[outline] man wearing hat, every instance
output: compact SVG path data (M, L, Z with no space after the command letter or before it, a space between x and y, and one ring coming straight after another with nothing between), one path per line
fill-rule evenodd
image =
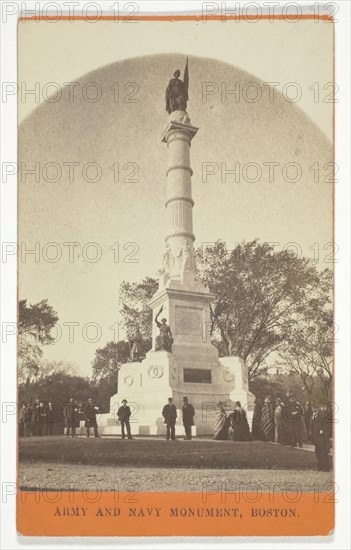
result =
M304 412L302 406L296 399L295 395L291 393L289 397L289 401L284 410L284 418L286 422L287 428L287 432L288 444L293 447L299 446L301 449L303 446L303 436L305 431L304 424L304 420L303 416Z
M164 422L166 425L166 439L169 440L170 438L175 441L175 426L177 415L177 411L172 398L168 398L168 403L163 407L162 414L164 418Z
M71 432L72 437L75 437L76 425L78 417L78 407L74 399L71 396L68 403L66 403L63 410L65 422L66 431L66 435L68 438Z
M89 439L90 435L90 429L93 428L95 438L100 438L98 431L97 420L97 414L101 411L98 405L93 403L92 398L89 398L87 403L84 408L86 434Z
M127 400L125 399L123 400L122 401L122 405L118 410L117 414L118 418L121 423L122 440L123 439L125 439L125 427L127 431L127 435L128 439L132 439L131 431L130 426L130 420L131 412L130 408L127 404Z
M182 417L184 429L185 429L185 440L191 440L192 438L191 428L194 424L194 420L195 412L194 407L189 402L188 397L183 397Z
M318 470L323 471L331 471L331 461L329 454L331 447L332 430L333 424L332 426L333 419L329 410L325 407L314 407L311 423L311 434L312 440L315 446L315 453L318 463Z

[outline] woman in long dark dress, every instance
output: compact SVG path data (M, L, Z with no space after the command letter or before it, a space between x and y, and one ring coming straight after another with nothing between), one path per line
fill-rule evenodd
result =
M231 426L233 430L233 441L251 441L250 431L245 410L241 407L241 403L239 401L235 403L235 407L234 411L230 416Z
M214 440L228 440L228 431L229 429L228 420L223 403L219 401L216 413L214 432Z

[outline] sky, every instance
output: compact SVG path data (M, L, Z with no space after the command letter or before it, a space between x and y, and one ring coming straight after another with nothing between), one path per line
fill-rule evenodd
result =
M95 349L118 337L118 288L123 280L136 281L147 275L154 276L161 265L168 219L165 210L167 149L160 139L167 122L163 93L176 68L183 70L187 53L189 57L190 82L188 112L193 124L200 128L191 146L195 247L222 238L231 249L238 241L255 239L278 243L276 247L294 246L299 253L312 258L319 251L319 268L326 267L332 239L332 186L328 177L331 162L332 106L314 97L317 82L320 90L332 79L332 27L312 22L294 24L261 22L256 25L140 22L130 26L106 22L90 25L85 22L63 23L26 23L19 27L19 81L30 87L39 82L39 104L32 95L19 103L19 158L25 167L40 166L38 179L22 170L19 185L19 296L33 303L45 298L58 311L60 329L57 342L45 350L45 358L73 363L81 374L90 375ZM302 90L301 100L294 104L278 91L286 91L288 82L296 82ZM44 90L54 91L66 81L76 84L62 89L57 100L43 101ZM279 82L272 102L272 90L261 82ZM294 182L295 167L299 166L299 180ZM37 256L24 252L37 247ZM239 90L239 96L224 91ZM261 93L259 100L254 101L257 90Z

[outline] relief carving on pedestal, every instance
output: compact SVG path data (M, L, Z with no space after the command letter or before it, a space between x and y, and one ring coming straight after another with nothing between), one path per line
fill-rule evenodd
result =
M160 378L164 375L163 374L164 371L162 366L155 365L153 365L149 367L148 371L148 375L152 378Z
M233 381L235 378L234 374L228 369L227 369L223 371L223 377L225 381L229 383L229 382L233 382Z
M202 309L177 306L176 309L176 317L175 322L176 330L176 334L184 334L196 336L202 336L203 316L203 311Z
M174 259L172 255L172 253L168 244L166 244L166 249L163 256L163 263L162 261L164 273L167 279L168 279L170 275L172 272L174 265Z
M134 382L133 376L129 375L127 375L124 379L124 384L127 386L132 386Z
M195 277L196 269L196 265L194 253L193 249L190 246L188 240L184 240L184 243L180 253L181 259L181 268L182 278L184 278L184 274L187 272L192 272Z

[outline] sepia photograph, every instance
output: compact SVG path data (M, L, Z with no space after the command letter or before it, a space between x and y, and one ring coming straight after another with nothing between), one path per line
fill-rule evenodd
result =
M304 495L324 494L325 501L333 496L334 425L338 410L334 402L334 264L339 254L334 239L334 185L336 169L333 145L334 100L338 90L334 82L334 26L332 20L297 19L217 20L160 20L150 17L127 23L107 18L98 22L24 19L18 23L18 367L18 485L21 492L72 493L164 494L171 518L231 518L235 521L265 521L266 529L274 531L276 517L298 525L300 514L296 503ZM96 502L87 508L51 501L49 505L52 519L80 515L92 524L102 516L120 516L120 508ZM270 505L247 499L245 511L230 498L215 501L213 495L242 494L270 495ZM161 508L144 506L129 503L128 517L162 517ZM329 507L315 534L326 535L334 528L334 508ZM276 504L274 494L297 494ZM188 495L181 505L171 498L176 493ZM22 533L30 532L21 508Z

